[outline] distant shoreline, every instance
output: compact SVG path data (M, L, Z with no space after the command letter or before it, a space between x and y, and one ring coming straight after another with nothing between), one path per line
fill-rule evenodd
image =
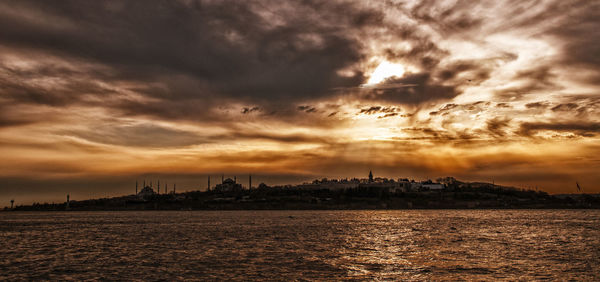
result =
M3 211L86 211L195 210L422 210L469 209L600 209L600 194L569 194L551 195L542 191L526 190L479 182L467 183L448 177L444 183L434 183L430 181L420 183L406 180L398 181L382 178L373 179L371 173L368 179L336 180L316 180L311 184L276 186L271 187L261 183L257 188L247 189L233 179L226 179L209 191L195 191L176 193L174 188L170 193L156 193L151 186L145 186L136 194L110 198L92 199L80 201L72 201L68 194L64 203L35 203L31 205L18 205L13 208L5 207Z
M425 210L478 209L482 210L531 209L600 209L600 194L549 195L543 192L506 190L488 191L480 189L466 189L450 191L432 191L387 193L372 189L336 191L324 190L311 190L262 188L264 189L245 190L232 192L201 191L155 195L144 198L134 195L118 197L59 203L48 203L16 206L12 209L6 208L2 210L6 212L15 211L101 211L184 210L309 210Z
M503 208L495 208L489 207L491 208L404 208L382 209L357 208L339 209L310 209L312 208L304 209L194 209L190 210L164 209L138 209L140 210L132 209L108 209L104 210L100 209L80 210L21 210L23 209L15 210L10 210L0 209L0 213L18 213L22 212L41 213L62 212L67 213L74 212L72 213L83 212L162 212L160 211L168 212L181 212L224 211L396 211L439 210L495 210L499 211L508 210L598 210L600 207L552 207L530 208L515 207Z

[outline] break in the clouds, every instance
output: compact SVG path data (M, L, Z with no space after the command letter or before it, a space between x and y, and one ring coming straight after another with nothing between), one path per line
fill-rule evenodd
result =
M320 177L354 177L370 168L382 175L422 178L453 175L469 180L496 180L508 185L535 185L552 192L568 192L576 179L591 191L598 191L599 148L600 100L600 3L593 1L323 1L185 1L2 1L0 5L0 150L5 161L0 165L0 174L12 188L0 187L0 195L15 195L15 186L24 186L17 191L41 191L44 181L52 181L54 187L91 180L97 183L79 186L82 195L101 186L125 187L127 180L149 175L190 179L217 173L261 174L281 182ZM106 181L111 175L120 181ZM49 188L48 195L60 188Z

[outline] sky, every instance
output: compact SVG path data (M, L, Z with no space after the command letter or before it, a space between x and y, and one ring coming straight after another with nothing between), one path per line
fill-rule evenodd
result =
M8 205L10 198L20 203L63 201L68 192L73 200L135 193L135 181L177 183L178 191L204 189L209 175L214 185L223 174L245 182L251 173L255 184L293 184L317 178L366 177L370 169L376 176L422 180L448 176L467 181L481 181L558 193L575 193L577 181L586 192L600 193L600 22L600 2L564 0L538 1L511 0L499 1L190 1L18 1L0 1L0 206Z

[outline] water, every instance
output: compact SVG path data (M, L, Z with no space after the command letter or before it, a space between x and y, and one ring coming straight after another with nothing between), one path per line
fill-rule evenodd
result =
M470 280L536 280L548 278L559 280L600 280L600 210L428 210L424 211L232 211L108 212L0 213L0 280L76 279L139 280L181 279L190 280L240 279L279 280L337 280L341 279L390 280L404 279L415 280L465 279Z

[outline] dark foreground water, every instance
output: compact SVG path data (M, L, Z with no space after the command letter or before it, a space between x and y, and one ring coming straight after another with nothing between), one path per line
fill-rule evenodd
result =
M76 279L141 280L174 279L197 280L234 279L290 280L387 279L431 280L448 279L484 280L515 279L600 280L600 210L509 210L429 210L425 211L233 211L111 212L0 213L0 280Z

